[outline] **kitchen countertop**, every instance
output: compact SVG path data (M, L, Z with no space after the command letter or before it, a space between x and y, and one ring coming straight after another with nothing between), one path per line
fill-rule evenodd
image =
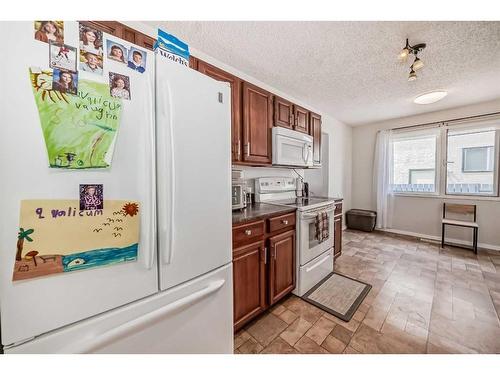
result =
M245 208L241 212L240 210L236 210L232 212L232 221L233 225L252 221L265 218L293 212L297 209L295 207L291 207L281 206L263 203L259 203L255 202Z

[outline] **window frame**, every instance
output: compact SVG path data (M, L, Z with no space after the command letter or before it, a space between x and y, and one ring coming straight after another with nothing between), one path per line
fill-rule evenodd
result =
M463 125L457 125L449 126L445 123L441 129L442 135L442 160L443 172L442 170L443 179L442 186L443 190L441 194L444 198L475 197L486 197L499 199L499 182L500 178L499 174L500 154L500 119L497 119L475 124L467 123ZM448 172L448 133L451 131L462 130L467 131L467 130L480 132L481 130L485 131L489 127L491 131L495 131L495 145L493 175L493 193L454 193L448 192L447 184ZM493 120L494 126L490 125Z
M440 164L441 164L442 154L441 148L440 146L442 142L441 130L437 125L429 128L409 131L404 131L400 133L395 133L393 138L390 143L392 158L391 156L391 161L393 164L394 148L394 141L414 138L415 139L433 136L435 137L435 162L434 166L435 174L435 189L433 192L413 191L393 191L391 188L391 194L395 195L406 196L410 195L413 196L419 196L426 197L424 196L435 197L440 196L442 180ZM388 185L393 185L393 170L394 164L391 165L391 180Z
M427 132L431 133L432 129L437 132L436 159L436 189L435 193L424 192L396 191L391 191L390 194L394 196L448 199L481 200L500 201L500 117L495 117L491 119L481 119L464 121L461 125L455 121L452 125L445 122L436 123L425 129L413 130L402 130L401 133L396 130L394 134L396 138L403 137L404 133L424 134ZM448 131L465 130L487 131L488 128L496 132L495 141L494 160L493 171L494 175L493 182L493 192L486 194L448 193L447 190L448 165L447 161L448 151ZM393 138L390 143L391 151L393 156ZM391 179L388 185L392 185L392 172Z

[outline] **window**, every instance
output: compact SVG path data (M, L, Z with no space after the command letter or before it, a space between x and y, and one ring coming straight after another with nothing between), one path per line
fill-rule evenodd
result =
M396 192L429 193L437 193L436 182L437 143L439 133L436 128L428 131L408 132L394 135L392 139L392 166L391 170L392 174L391 191Z
M498 177L496 164L498 143L498 131L493 128L480 128L461 130L455 130L451 127L447 132L446 182L446 194L461 195L489 195L497 196L497 185Z
M407 193L424 195L483 196L499 197L500 139L500 119L475 121L467 123L448 125L443 123L426 129L394 131L388 132L388 138L383 149L387 152L384 157L387 169L385 173L386 189L394 193Z
M483 147L473 147L463 148L462 159L462 172L492 172L494 163L494 146L485 146Z

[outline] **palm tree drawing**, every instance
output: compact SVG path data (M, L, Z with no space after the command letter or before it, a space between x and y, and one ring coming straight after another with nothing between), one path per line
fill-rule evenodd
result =
M16 258L17 262L22 260L22 253L24 241L25 239L30 242L34 241L33 240L29 235L33 233L35 229L27 229L26 231L22 228L20 228L20 230L18 234L17 249Z

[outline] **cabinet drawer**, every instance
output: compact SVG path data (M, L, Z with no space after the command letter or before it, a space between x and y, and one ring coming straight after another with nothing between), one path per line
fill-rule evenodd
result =
M241 244L250 242L258 239L263 236L265 231L264 228L264 220L259 221L247 224L247 223L236 226L234 226L232 230L233 240L233 244Z
M342 212L342 203L337 203L335 204L334 215L336 215L341 214Z
M296 215L294 211L293 213L291 213L275 217L268 219L268 223L269 232L272 232L291 227L295 226L296 219Z

